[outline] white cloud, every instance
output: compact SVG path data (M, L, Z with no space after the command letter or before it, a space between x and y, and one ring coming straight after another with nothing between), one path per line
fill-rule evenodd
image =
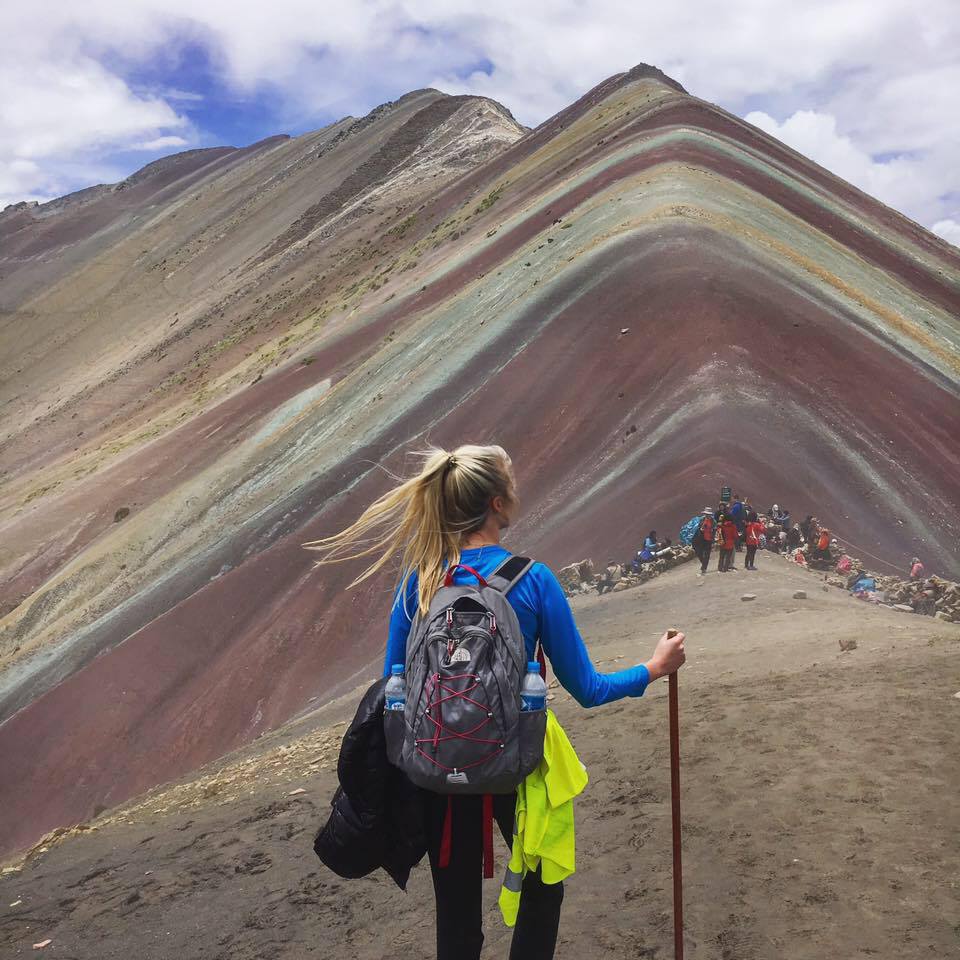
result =
M160 149L188 144L185 138L165 133L172 129L190 131L190 123L160 97L134 93L125 81L93 58L67 45L45 44L43 32L22 37L4 30L7 13L0 18L0 205L26 199L43 201L108 177L123 177L123 171L104 162L103 158L122 149ZM152 141L164 141L153 147L147 145Z
M201 102L205 99L203 95L190 91L186 91L175 88L166 88L158 93L165 101L197 102Z
M951 219L946 219L935 223L931 228L932 232L960 248L960 221Z
M160 151L175 147L182 147L187 145L189 141L182 137L173 135L168 135L155 138L151 140L131 144L127 149L139 151Z
M902 210L917 210L937 205L937 197L931 197L929 188L931 167L936 165L936 158L926 154L909 154L877 159L854 144L851 137L840 133L835 116L809 111L798 111L781 124L764 112L755 111L748 114L745 119L845 180L892 207Z
M88 0L81 8L64 0L49 0L41 5L11 5L0 17L0 61L19 58L13 92L31 87L34 70L75 70L86 58L117 64L116 88L101 74L94 89L118 97L122 130L113 130L114 143L125 146L189 133L177 111L198 95L176 89L182 83L171 66L170 89L162 96L134 95L118 77L124 66L171 61L184 40L205 47L221 81L240 94L254 97L266 86L285 104L275 132L348 112L361 113L384 99L424 85L491 96L506 104L522 122L535 125L606 77L641 60L658 65L697 95L739 113L765 113L766 128L816 154L815 158L926 224L960 217L960 211L945 198L960 195L960 113L952 102L960 83L960 6L950 0L834 0L731 0L721 6L710 0L654 5L622 0L486 0L481 7L472 0L367 0L363 3L318 4L315 0L275 0L270 4L238 4L233 0L131 0ZM48 158L98 150L97 121L73 124L68 97L34 126L16 135L19 142L40 138L61 119L72 132ZM0 167L12 154L0 145ZM50 170L52 159L42 159L42 172Z
M110 147L130 136L186 124L167 104L160 99L134 96L124 82L88 58L78 58L70 62L37 64L24 78L9 61L0 67L0 89L4 89L4 99L0 106L0 150L4 156L42 158L90 146Z
M18 159L7 161L0 160L0 211L8 204L24 201L44 202L83 187L101 183L113 183L122 179L130 172L123 168L96 158L46 158L41 162Z

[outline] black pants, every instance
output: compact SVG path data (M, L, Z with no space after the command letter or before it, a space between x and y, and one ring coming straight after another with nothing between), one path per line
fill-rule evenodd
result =
M757 549L757 545L752 545L748 544L746 547L746 551L745 566L751 569L755 568L754 562Z
M696 554L701 564L701 572L705 574L708 568L712 549L712 543L704 543L696 546Z
M725 572L731 569L734 550L721 548L718 564L718 572Z
M483 942L482 923L482 796L454 796L452 807L452 831L449 865L441 869L438 864L448 797L431 793L426 796L426 826L429 856L436 900L437 960L479 960ZM511 945L510 960L552 960L556 943L564 884L543 884L539 870L526 875L523 882L519 913ZM516 794L494 796L494 817L508 846L512 846ZM486 881L499 895L500 885L510 854L497 856L494 880Z

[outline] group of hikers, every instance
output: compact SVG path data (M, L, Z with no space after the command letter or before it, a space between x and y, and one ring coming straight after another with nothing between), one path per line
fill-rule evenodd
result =
M832 550L837 550L837 539L811 513L798 523L794 523L788 508L775 504L761 516L751 505L748 498L725 492L717 509L708 508L683 528L701 563L699 574L706 574L714 547L719 551L718 572L729 572L738 569L734 564L735 554L745 550L744 569L756 570L756 551L765 549L777 553L793 553L804 548L806 561L812 568L827 569L834 563Z
M706 574L714 547L718 550L718 572L735 572L734 555L745 550L744 569L756 570L756 554L759 549L770 545L769 535L791 528L790 515L774 504L769 516L778 529L770 531L747 499L732 495L715 509L707 508L681 532L681 540L692 543L700 563L700 574ZM653 562L668 552L673 545L670 538L658 538L656 530L651 530L645 538L642 546L630 560L623 564L610 557L597 587L598 595L611 592L626 570L637 574L645 564ZM794 528L794 536L799 544L800 532ZM688 530L692 523L696 531Z
M691 543L700 562L699 575L705 575L708 571L711 556L715 546L719 554L717 570L722 573L737 571L734 561L736 553L745 551L744 570L756 570L756 552L768 544L767 527L745 497L732 495L723 499L716 509L708 507L690 525L694 526ZM782 514L775 505L770 516L775 516L780 523L790 523L788 512Z
M736 554L744 553L743 570L757 571L756 561L758 550L797 555L802 550L802 561L811 568L825 570L834 568L840 550L837 539L812 513L795 524L788 509L775 503L763 514L754 509L747 497L742 497L724 487L719 505L715 508L708 507L681 528L680 542L692 546L700 563L698 576L706 575L714 550L718 554L717 573L737 571ZM626 572L639 573L644 565L655 561L669 551L673 545L670 538L659 538L655 529L651 530L634 556L623 564L610 557L596 587L598 594L610 593ZM911 560L910 579L924 579L924 569L919 557Z

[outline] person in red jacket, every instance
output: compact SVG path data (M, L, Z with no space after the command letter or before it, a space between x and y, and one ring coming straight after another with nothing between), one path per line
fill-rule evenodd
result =
M720 543L720 554L718 572L727 572L733 569L732 562L738 534L736 524L728 514L724 514L719 525L718 532Z
M760 543L760 538L764 532L764 528L763 524L759 522L758 515L751 511L749 515L745 529L746 554L745 563L745 568L749 570L756 570L755 561L756 552Z
M706 574L709 565L710 555L714 544L716 524L713 511L706 507L702 513L702 519L692 542L697 558L701 561L700 575Z
M831 561L830 547L831 541L831 535L829 529L821 527L819 531L816 547L817 553L817 558L827 562Z

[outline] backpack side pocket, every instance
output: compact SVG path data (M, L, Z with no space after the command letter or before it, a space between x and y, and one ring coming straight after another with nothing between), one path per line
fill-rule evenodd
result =
M386 754L389 763L397 767L402 767L402 756L406 730L405 711L397 710L385 710L383 719Z
M543 757L547 715L545 709L535 711L521 711L519 715L520 765L520 779L522 780L536 769Z

